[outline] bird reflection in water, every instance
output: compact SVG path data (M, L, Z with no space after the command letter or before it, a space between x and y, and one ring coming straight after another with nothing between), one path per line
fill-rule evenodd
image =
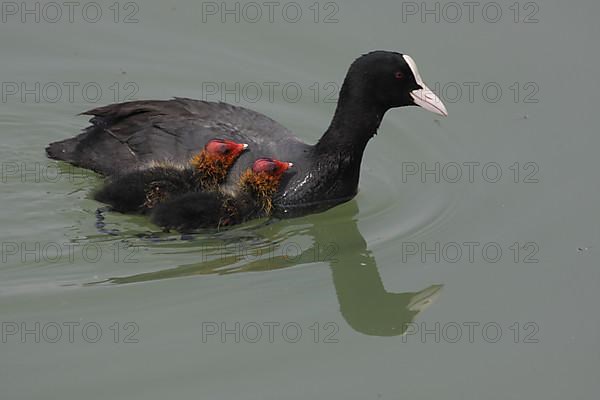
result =
M436 301L444 285L435 284L415 292L392 293L385 290L374 258L357 226L356 216L358 212L356 201L352 201L329 212L341 214L323 223L304 224L303 229L297 230L299 220L285 220L261 226L254 230L244 229L219 233L217 237L221 244L212 248L208 245L201 248L202 261L164 270L123 277L115 277L101 283L122 284L186 276L216 274L223 275L237 273L281 269L316 261L328 264L332 271L333 281L342 316L355 331L371 336L393 336L402 335L419 314ZM169 243L187 251L198 251L198 240L179 240ZM299 245L288 245L290 236L296 239L307 237L310 244L301 250ZM223 240L231 246L222 246ZM255 233L260 230L260 237Z

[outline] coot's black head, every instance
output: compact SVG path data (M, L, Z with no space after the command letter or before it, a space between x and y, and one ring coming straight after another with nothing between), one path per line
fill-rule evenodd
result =
M355 100L360 97L363 104L371 104L380 109L386 110L392 108L413 105L417 105L429 111L446 116L447 112L445 106L438 97L426 86L421 77L414 61L410 56L394 52L382 51L375 51L362 56L354 61L347 74L340 96L340 101L346 97Z

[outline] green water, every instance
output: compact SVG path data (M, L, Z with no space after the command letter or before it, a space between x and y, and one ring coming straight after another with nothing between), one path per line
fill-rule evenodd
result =
M0 282L0 385L3 399L67 398L336 399L596 399L599 367L598 268L598 127L599 4L593 0L495 3L476 7L470 23L466 6L457 20L456 10L442 1L438 23L433 15L420 16L421 2L315 2L278 3L269 22L268 8L239 5L240 22L231 14L221 21L221 3L153 0L136 3L97 2L94 9L74 8L72 23L66 6L39 6L39 15L23 15L22 3L3 2L0 26L1 133ZM416 61L425 81L444 98L450 116L443 119L415 107L390 111L365 154L358 197L323 214L265 224L257 223L223 232L186 237L161 231L142 217L106 213L106 229L119 231L116 237L97 230L95 211L100 205L89 198L102 179L92 173L44 158L45 144L74 135L87 123L78 112L117 100L182 96L241 104L273 117L310 143L317 140L333 115L337 90L352 59L375 48L409 53ZM103 15L93 24L98 6ZM503 11L494 24L496 7Z

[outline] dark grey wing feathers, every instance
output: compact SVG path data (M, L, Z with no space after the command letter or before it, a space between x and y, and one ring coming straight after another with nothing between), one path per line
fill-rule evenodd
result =
M265 115L245 108L224 103L217 103L185 98L176 98L169 100L135 101L108 105L83 112L82 115L91 115L90 124L81 134L73 138L50 144L46 150L49 157L64 161L108 175L132 169L150 161L171 160L177 162L187 161L193 153L199 151L210 139L219 137L253 145L256 147L271 146L284 139L300 143L289 130Z

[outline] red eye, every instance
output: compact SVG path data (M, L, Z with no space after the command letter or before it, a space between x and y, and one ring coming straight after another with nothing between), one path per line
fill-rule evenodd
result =
M398 71L395 74L395 78L398 79L402 79L404 78L404 74L402 72Z

